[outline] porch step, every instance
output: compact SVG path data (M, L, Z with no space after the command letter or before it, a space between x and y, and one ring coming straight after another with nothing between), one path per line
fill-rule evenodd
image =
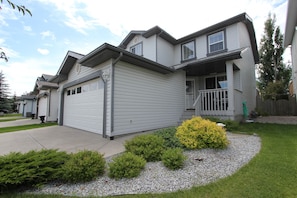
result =
M184 112L180 118L179 122L178 120L178 125L179 125L184 121L192 118L195 114L195 110L188 110L184 111Z

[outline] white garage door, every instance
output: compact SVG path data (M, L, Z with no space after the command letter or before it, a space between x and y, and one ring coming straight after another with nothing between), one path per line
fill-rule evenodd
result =
M39 97L38 106L38 116L48 116L46 115L47 103L47 97L41 97L40 99Z
M103 128L103 110L104 88L104 82L100 79L96 79L69 88L65 90L64 101L64 125L96 133L102 134Z

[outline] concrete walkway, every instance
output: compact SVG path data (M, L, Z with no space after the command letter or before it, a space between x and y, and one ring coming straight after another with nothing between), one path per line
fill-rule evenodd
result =
M89 150L94 150L104 154L104 157L109 157L116 154L123 152L125 150L124 145L125 141L135 136L136 134L122 136L118 136L113 140L102 138L102 135L97 134L88 132L81 130L63 126L51 126L42 128L6 133L0 134L0 155L4 155L13 152L27 152L31 150L50 149L57 149L62 151L71 152L75 152L86 149ZM5 122L0 122L0 128L2 127L22 125L36 123L40 123L39 120L23 119L21 120Z

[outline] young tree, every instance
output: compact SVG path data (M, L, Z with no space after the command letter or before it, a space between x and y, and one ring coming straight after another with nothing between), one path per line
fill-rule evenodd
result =
M0 73L0 111L10 111L12 110L12 106L11 101L8 96L9 94L9 85L6 83L5 78L5 77L2 71Z
M268 94L271 95L287 94L288 89L288 85L291 77L291 69L290 64L286 66L283 62L282 56L284 52L283 43L283 35L280 30L279 26L275 26L276 19L275 14L272 19L270 12L264 26L264 34L261 40L259 53L260 59L259 69L258 71L260 75L259 78L258 87L262 95L267 98ZM273 85L274 82L278 85Z
M32 16L32 13L23 5L18 5L14 3L9 0L6 0L7 3L14 9L16 9L24 15L26 14L24 13L27 13ZM0 3L3 4L3 0L0 0ZM1 10L1 5L0 8Z

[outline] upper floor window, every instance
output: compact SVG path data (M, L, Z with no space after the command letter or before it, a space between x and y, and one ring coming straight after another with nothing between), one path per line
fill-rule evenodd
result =
M181 45L182 51L182 61L184 61L195 58L195 43L196 42L192 41Z
M142 56L143 55L142 52L143 51L142 48L142 43L139 43L131 47L130 48L130 52L134 53L134 54Z
M208 52L210 53L214 53L225 49L225 40L224 31L220 31L220 32L215 33L208 36Z

